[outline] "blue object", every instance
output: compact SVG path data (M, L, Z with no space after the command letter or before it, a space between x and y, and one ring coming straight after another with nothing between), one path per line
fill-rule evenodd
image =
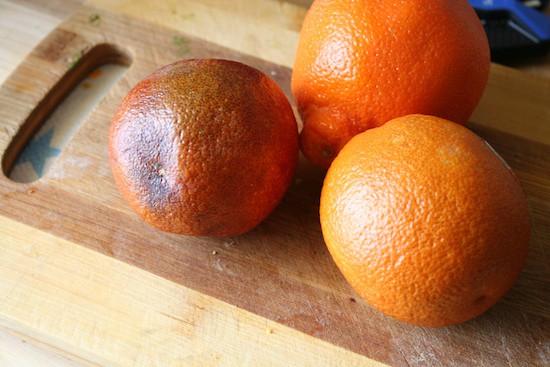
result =
M491 49L491 56L494 61L503 61L509 59L514 59L532 55L545 55L550 48L550 18L542 13L528 6L517 0L468 0L476 11L486 31Z
M54 132L54 128L52 128L39 137L34 139L30 142L19 156L17 160L16 165L27 163L30 163L34 169L38 178L43 177L46 158L55 157L62 151L60 149L51 146L51 141Z

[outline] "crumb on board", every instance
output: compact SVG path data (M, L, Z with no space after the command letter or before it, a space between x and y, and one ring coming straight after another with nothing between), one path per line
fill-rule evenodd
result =
M98 68L88 74L86 77L87 78L91 79L101 77L103 73L102 69Z
M222 245L227 248L229 248L236 244L236 241L234 240L231 240L224 242Z
M266 328L266 331L265 329L266 334L273 334L273 329L271 328Z
M215 251L214 249L212 252L212 255L216 255L217 253L216 249Z
M355 303L356 303L356 299L352 297L350 297L349 300L350 302Z
M30 188L27 192L29 194L33 194L37 191L33 188Z

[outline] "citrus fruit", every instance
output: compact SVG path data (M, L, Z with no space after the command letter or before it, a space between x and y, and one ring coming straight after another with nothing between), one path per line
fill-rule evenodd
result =
M530 238L530 222L525 197L519 182L508 167L481 138L462 126L440 118L420 115L410 115L392 120L384 125L357 135L343 148L329 169L322 189L320 215L323 235L331 255L345 277L359 295L376 308L401 321L429 327L441 327L466 321L484 312L508 291L518 276L525 260Z
M244 233L255 227L273 211L290 184L295 168L298 155L298 129L290 104L275 82L258 70L240 63L226 60L198 59L177 62L160 69L136 85L127 95L113 118L109 135L109 148L112 170L117 184L123 196L132 208L146 221L160 230L188 235L225 237Z
M466 0L424 1L420 0L402 1L315 0L305 17L297 49L292 77L292 90L304 124L300 137L301 150L310 161L322 167L328 167L341 148L355 135L370 128L379 126L394 118L410 114L436 115L458 123L465 123L480 100L488 78L490 63L490 54L486 34L475 12Z

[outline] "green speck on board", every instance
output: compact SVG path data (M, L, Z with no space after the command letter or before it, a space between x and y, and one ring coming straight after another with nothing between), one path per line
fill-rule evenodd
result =
M82 57L82 51L80 50L75 50L73 53L73 55L70 63L69 66L70 69L74 68L78 62Z
M100 21L100 17L99 14L94 14L96 13L89 15L89 21L94 25L99 25Z
M188 53L191 51L188 45L190 41L187 39L183 37L178 36L174 36L172 39L172 44L174 45L176 54L178 56L183 56L183 55Z

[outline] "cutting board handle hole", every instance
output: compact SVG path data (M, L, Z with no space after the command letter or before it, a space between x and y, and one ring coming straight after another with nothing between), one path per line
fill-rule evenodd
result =
M124 74L131 63L131 59L126 52L116 46L108 44L101 44L93 47L71 65L65 74L37 105L10 143L2 160L3 173L13 181L25 183L33 182L44 176L52 166L56 158L71 139L77 130L96 106L103 104L106 95Z

